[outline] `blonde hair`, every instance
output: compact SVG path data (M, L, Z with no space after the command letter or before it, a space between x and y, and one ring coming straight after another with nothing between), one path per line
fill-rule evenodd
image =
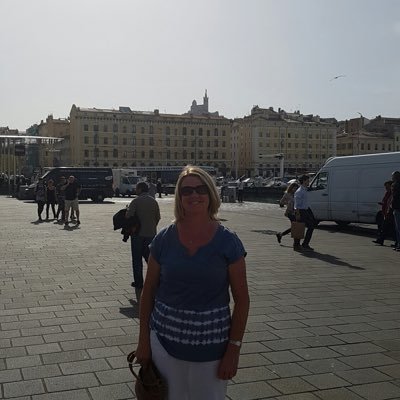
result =
M208 214L211 220L217 220L217 214L221 203L216 186L213 180L209 174L205 171L199 167L195 166L187 165L182 171L178 178L177 183L175 189L175 202L174 207L175 223L183 219L185 215L181 200L181 196L180 191L182 184L184 178L188 176L193 176L197 177L207 186L209 199Z
M300 185L296 182L292 182L287 188L285 192L287 193L291 193L291 195L294 191L295 186L297 189L299 186Z

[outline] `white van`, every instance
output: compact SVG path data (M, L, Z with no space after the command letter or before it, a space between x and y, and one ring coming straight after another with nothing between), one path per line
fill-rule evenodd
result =
M390 153L383 153L353 156L333 157L327 160L325 164L311 182L308 194L309 204L317 221L334 221L340 225L346 225L352 222L373 224L377 222L378 213L382 210L379 204L385 193L384 182L391 179L392 172L400 169L400 151Z

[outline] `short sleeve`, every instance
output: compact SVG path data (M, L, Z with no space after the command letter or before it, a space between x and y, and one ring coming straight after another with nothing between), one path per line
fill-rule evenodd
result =
M231 264L237 261L242 257L245 257L247 254L244 248L243 244L237 235L237 234L227 230L226 235L226 245L224 246L225 252L225 257L227 260L229 264Z
M169 229L168 228L164 228L156 235L152 241L149 246L150 252L153 258L160 264L161 255L163 244L164 243Z

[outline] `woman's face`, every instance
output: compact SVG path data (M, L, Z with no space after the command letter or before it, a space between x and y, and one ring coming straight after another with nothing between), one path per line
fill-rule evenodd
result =
M180 200L186 216L193 215L204 214L208 215L209 199L208 189L201 179L196 176L186 176L182 181L180 189Z

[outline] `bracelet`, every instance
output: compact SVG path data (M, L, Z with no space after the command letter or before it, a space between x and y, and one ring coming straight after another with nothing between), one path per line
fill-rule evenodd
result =
M229 340L229 343L239 347L241 347L242 343L241 341L231 340Z

